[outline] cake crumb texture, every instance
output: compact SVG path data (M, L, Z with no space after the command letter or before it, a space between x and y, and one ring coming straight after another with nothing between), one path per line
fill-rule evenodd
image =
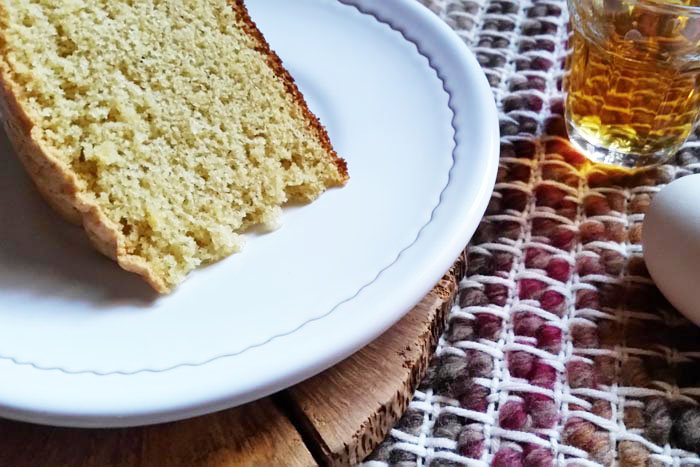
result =
M0 42L2 79L31 123L27 137L37 141L74 180L76 210L86 212L89 205L107 220L102 222L112 230L119 246L112 256L136 258L149 280L160 292L167 292L200 264L216 261L242 248L242 231L256 224L275 225L281 206L288 201L310 202L328 187L343 185L347 178L344 161L336 156L323 129L309 112L298 91L249 18L242 3L219 0L0 0Z

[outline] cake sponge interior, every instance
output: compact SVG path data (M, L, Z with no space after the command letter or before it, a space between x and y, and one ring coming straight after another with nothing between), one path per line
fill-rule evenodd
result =
M344 162L336 156L323 129L309 111L288 75L248 17L242 3L217 0L0 0L0 47L6 77L22 89L18 101L40 132L35 133L75 178L79 196L97 205L117 231L127 253L145 261L165 292L183 280L187 273L201 264L216 261L240 249L242 232L253 225L273 225L284 202L310 202L327 188L344 184L347 178Z

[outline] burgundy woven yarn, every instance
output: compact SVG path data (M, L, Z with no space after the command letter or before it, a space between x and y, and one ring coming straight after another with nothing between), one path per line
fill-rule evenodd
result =
M556 0L423 0L426 5L457 31L477 57L491 85L500 113L501 151L497 184L485 216L468 249L468 268L431 365L408 410L384 442L366 461L367 465L430 466L475 465L542 467L557 465L681 466L700 463L700 329L687 322L665 301L648 276L643 260L640 236L644 214L655 193L674 178L700 171L700 142L695 134L670 164L631 175L605 171L588 163L568 142L564 128L561 83L568 20L565 2Z

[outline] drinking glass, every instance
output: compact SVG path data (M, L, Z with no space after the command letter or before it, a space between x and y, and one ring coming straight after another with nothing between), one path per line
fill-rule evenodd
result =
M571 30L564 82L566 99L565 117L570 140L592 160L618 166L633 168L659 164L671 157L685 141L695 124L700 110L700 0L679 1L625 0L568 0Z

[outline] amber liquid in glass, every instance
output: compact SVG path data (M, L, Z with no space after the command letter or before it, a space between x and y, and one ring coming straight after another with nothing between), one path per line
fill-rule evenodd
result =
M699 69L697 63L689 53L690 48L686 39L653 38L647 29L644 36L637 29L639 21L625 17L626 24L611 25L611 30L619 29L624 35L613 32L604 39L590 39L584 27L574 25L570 43L571 49L565 78L567 123L572 141L581 140L591 148L604 148L615 153L613 162L632 167L659 162L675 152L686 139L694 125L699 110L700 86ZM682 28L683 24L674 22L671 27ZM655 28L664 26L657 21ZM608 162L602 156L599 161Z

